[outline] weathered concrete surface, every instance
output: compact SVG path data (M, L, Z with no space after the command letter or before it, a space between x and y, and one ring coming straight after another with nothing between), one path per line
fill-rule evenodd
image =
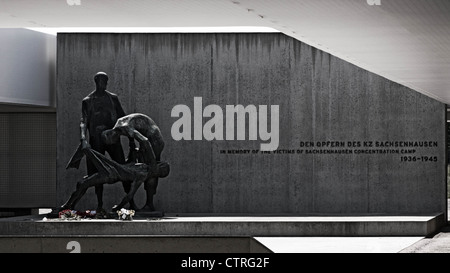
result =
M423 239L414 244L411 245L401 251L401 253L450 253L450 227L446 226L438 233L432 237Z
M443 214L431 216L370 216L340 217L295 217L290 215L286 216L212 216L208 215L186 216L174 216L170 215L160 219L154 219L138 218L131 221L85 219L78 221L66 221L59 219L50 219L44 222L42 217L20 217L8 219L0 219L0 234L7 236L65 236L69 235L78 236L151 236L225 236L229 237L244 236L250 237L259 236L351 236L427 236L438 231L443 224Z
M422 239L414 244L411 245L401 251L401 253L450 253L450 226L447 221L447 224L435 233L427 237ZM450 205L450 198L448 202Z
M202 236L204 237L185 237L173 236L169 237L153 236L102 236L91 237L65 236L63 237L0 237L0 253L69 253L72 251L78 251L78 253L271 253L271 251L252 238L246 237L237 237L231 238ZM72 247L72 241L79 244L76 249Z
M410 89L382 78L282 34L58 34L57 116L58 130L57 154L58 200L62 204L74 189L76 181L85 174L84 163L81 170L64 170L65 165L79 142L79 121L82 98L95 88L92 78L97 71L106 71L110 77L108 89L118 95L127 113L140 112L150 115L159 125L166 140L166 148L161 157L171 163L172 171L169 177L161 180L156 199L156 207L167 212L223 213L265 213L398 215L446 213L445 105ZM171 118L171 109L178 104L185 104L192 108L195 95L203 98L203 105L216 104L223 108L227 105L280 105L280 149L305 151L301 154L220 154L220 150L239 149L259 149L260 141L174 141L169 133L176 118ZM304 154L309 149L329 149L320 147L309 148L301 147L300 142L319 142L324 141L360 142L374 141L432 141L437 147L415 149L413 156L436 157L437 162L401 161L401 154ZM105 207L113 206L123 195L121 185L105 186ZM97 205L92 189L82 201L80 208L93 208ZM343 149L374 149L361 147L345 147ZM142 205L143 190L137 194Z

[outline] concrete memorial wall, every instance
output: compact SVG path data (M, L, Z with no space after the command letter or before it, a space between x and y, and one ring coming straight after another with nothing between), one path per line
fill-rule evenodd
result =
M84 159L79 169L64 169L80 140L81 100L96 88L92 77L100 70L109 75L108 90L117 94L126 113L140 112L150 116L160 127L166 142L161 158L171 163L171 174L166 178L160 179L155 201L156 208L168 212L255 214L270 213L290 213L300 215L376 215L421 214L446 212L446 157L445 104L344 61L285 35L276 33L206 34L62 34L57 36L57 198L60 205L70 196L76 184L86 173ZM105 185L104 197L107 210L120 201L124 194L121 184ZM78 209L93 209L97 206L94 190L90 189L79 204ZM138 204L143 204L144 194L143 186L136 196ZM124 150L128 153L127 140L122 139Z

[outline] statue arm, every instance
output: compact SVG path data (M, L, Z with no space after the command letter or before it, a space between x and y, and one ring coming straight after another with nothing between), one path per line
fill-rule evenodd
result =
M82 105L82 113L80 123L80 140L82 143L84 149L87 143L87 131L88 125L87 102L83 100Z
M131 127L123 127L125 128L120 128L118 129L120 133L121 134L127 137L129 141L129 145L130 149L131 150L135 148L135 144L134 139L135 139L134 132L136 130L129 128Z
M87 127L85 122L81 121L80 124L80 137L81 141L86 140Z
M143 153L144 161L151 166L156 166L157 163L155 154L151 144L147 137L143 135L138 131L133 129L129 129L129 133L130 132L132 137L138 141L140 150Z
M137 158L137 154L136 147L134 140L134 138L130 137L128 137L129 145L129 150L128 154L127 163L131 162L135 162Z

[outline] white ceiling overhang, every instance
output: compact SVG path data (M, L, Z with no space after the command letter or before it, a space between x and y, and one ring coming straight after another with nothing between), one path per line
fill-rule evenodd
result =
M75 27L220 27L247 26L270 27L377 74L404 85L445 103L450 104L450 0L246 0L48 0L0 0L0 27L26 27L30 28Z

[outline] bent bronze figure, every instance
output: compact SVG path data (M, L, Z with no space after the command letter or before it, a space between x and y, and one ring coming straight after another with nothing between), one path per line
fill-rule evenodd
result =
M68 200L60 209L73 209L76 204L85 193L88 188L106 184L112 184L121 181L126 183L130 183L131 187L119 204L113 207L113 211L118 210L131 201L140 185L144 183L147 193L147 200L143 210L154 211L153 196L155 194L158 181L158 178L166 177L170 171L169 163L160 161L160 156L164 146L164 142L160 130L153 120L144 114L136 113L121 117L112 129L106 130L102 133L103 142L109 145L119 142L121 135L126 136L130 139L130 151L126 163L122 164L110 159L91 148L88 143L84 147L80 145L68 165L68 167L75 165L85 156L95 167L99 171L86 177L81 181L77 183L76 189ZM135 148L134 139L139 143L139 148Z

